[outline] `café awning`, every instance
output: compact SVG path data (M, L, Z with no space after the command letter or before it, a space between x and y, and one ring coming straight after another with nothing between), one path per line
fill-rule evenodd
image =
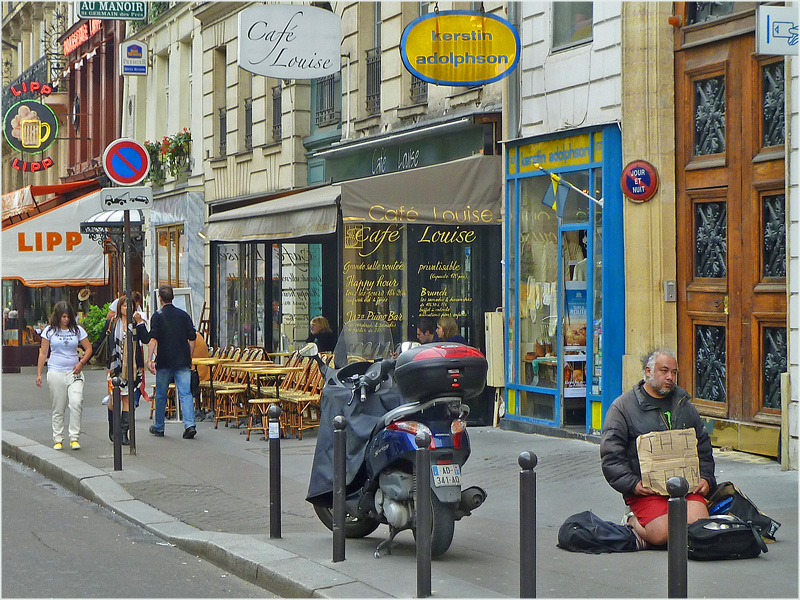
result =
M211 215L201 235L212 241L235 241L286 239L329 234L336 231L338 203L342 188L338 185L328 185L263 201L253 205L238 208Z
M467 158L415 169L343 182L341 204L344 222L397 222L436 223L456 225L485 225L501 223L502 188L502 161L500 156L475 155Z
M80 224L96 213L101 205L99 191L95 191L13 223L4 225L2 232L2 278L7 279L18 279L29 287L76 285L104 285L107 281L106 270L107 258L103 253L103 248L80 232Z

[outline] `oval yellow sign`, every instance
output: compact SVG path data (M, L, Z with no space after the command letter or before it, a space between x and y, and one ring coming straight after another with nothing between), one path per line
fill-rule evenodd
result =
M511 23L497 16L473 11L443 11L422 16L408 25L403 32L400 48L402 59L407 69L418 78L439 85L478 85L497 81L512 72L519 60L520 42L518 33Z

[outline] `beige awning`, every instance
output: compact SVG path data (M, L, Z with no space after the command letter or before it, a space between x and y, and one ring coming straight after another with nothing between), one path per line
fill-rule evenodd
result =
M203 235L212 241L234 241L287 239L328 234L336 232L337 216L337 203L341 194L341 188L337 185L330 185L268 200L252 205L210 215L208 224L203 231Z
M430 223L474 225L501 224L502 188L502 160L500 156L475 155L471 157L426 167L350 181L341 182L342 195L341 204L344 222L377 222Z

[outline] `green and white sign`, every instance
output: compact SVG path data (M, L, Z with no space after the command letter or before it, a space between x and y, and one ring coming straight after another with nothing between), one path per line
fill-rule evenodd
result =
M77 1L77 10L78 18L85 19L96 19L145 20L147 17L147 2L143 0L137 0L133 1Z

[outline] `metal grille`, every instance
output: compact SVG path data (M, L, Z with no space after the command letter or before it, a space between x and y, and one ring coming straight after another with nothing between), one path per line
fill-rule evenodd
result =
M787 333L785 327L763 327L762 332L763 364L763 408L781 409L781 374L787 371Z
M43 56L34 63L19 76L9 83L9 85L3 89L2 100L2 112L4 116L9 108L14 104L23 100L38 100L40 95L38 92L22 92L16 96L11 90L12 85L17 91L21 91L21 82L37 81L42 83L50 81L49 75L50 75L47 57Z
M776 195L763 197L763 237L762 244L763 266L763 277L785 278L787 274L786 267L786 215L785 194Z
M781 61L767 65L762 68L763 118L763 147L784 145L785 141L785 117L784 108L785 98L784 75L784 63Z
M411 100L415 103L427 103L428 99L428 82L418 78L416 76L412 76L411 89Z
M337 99L341 98L337 93L336 84L336 75L330 75L316 80L316 107L315 122L317 126L324 126L338 122L340 115Z
M380 112L381 88L381 60L380 47L367 50L366 56L367 77L366 104L367 113L372 114L377 114Z
M227 111L226 107L221 107L219 110L219 155L224 157L227 153Z
M723 201L717 202L699 203L695 205L695 276L707 278L725 278L727 274L726 267L727 223L727 204Z
M252 139L253 127L252 104L253 100L252 97L244 99L244 145L247 150L253 150L253 145Z
M280 83L272 88L272 134L273 140L281 140L282 136L282 87Z
M696 325L695 330L696 353L695 360L695 397L716 402L726 402L726 331L724 326Z
M695 119L694 154L698 156L721 153L725 151L725 80L723 75L695 82Z

